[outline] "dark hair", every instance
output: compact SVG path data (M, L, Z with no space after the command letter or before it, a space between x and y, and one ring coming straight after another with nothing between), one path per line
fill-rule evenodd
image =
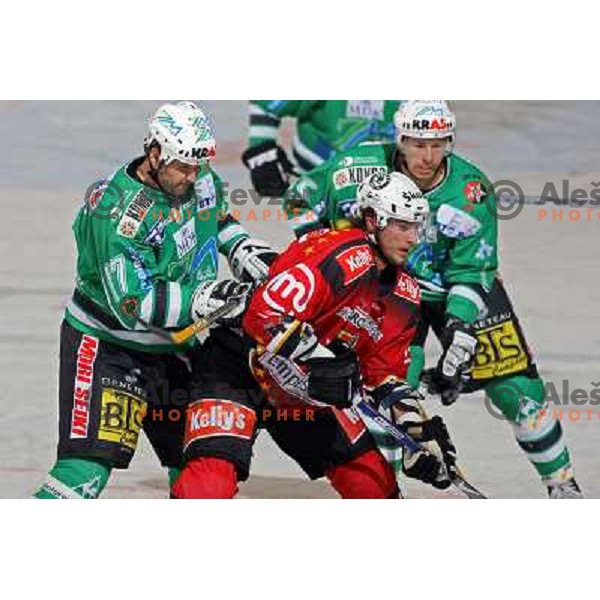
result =
M160 152L161 151L161 147L159 142L156 140L152 140L151 142L144 145L144 151L147 156L153 148L158 148Z
M365 217L370 216L376 219L376 213L372 207L367 207L359 212L358 216L352 216L347 219L353 227L365 229L366 225L365 221Z

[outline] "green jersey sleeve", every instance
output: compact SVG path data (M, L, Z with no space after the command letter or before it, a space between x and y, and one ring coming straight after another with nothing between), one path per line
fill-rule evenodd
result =
M494 205L493 189L486 181L472 183L481 185L481 190L485 189L486 199L475 204L467 204L464 210L455 210L459 220L468 224L465 226L468 230L465 235L461 235L450 245L445 272L445 281L449 284L448 301L446 312L469 322L475 321L485 305L477 291L480 285L486 292L490 290L497 273L498 265L497 218L490 207ZM444 219L449 219L442 208L438 213L438 227L444 229Z
M249 105L249 145L254 146L269 140L276 141L278 136L280 124L283 117L290 117L301 118L312 110L317 101L311 100L252 100Z
M217 203L218 227L217 245L219 253L228 258L232 250L240 240L250 237L246 229L230 213L227 198L222 180L215 172L211 170L216 191Z
M288 218L288 222L297 238L313 230L331 226L326 216L326 207L329 196L329 183L331 166L329 161L314 169L307 174L300 177L290 186L283 199L283 206Z

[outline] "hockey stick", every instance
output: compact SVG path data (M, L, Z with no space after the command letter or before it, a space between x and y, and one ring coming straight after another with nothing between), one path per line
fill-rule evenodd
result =
M137 317L136 320L151 332L170 342L177 344L182 344L186 342L194 336L204 331L221 318L225 316L234 308L238 305L239 300L234 298L228 298L223 305L212 313L199 319L188 326L180 330L171 332L152 325Z
M480 492L466 480L463 470L457 465L456 470L459 479L453 484L471 498L476 499L487 499L487 497ZM417 400L417 407L423 419L429 420L430 417L423 404L423 403Z
M361 400L355 405L363 414L376 423L400 444L400 445L411 453L422 451L424 449L419 444L397 426L371 406L365 400ZM488 498L468 482L464 478L461 474L457 473L451 477L452 484L470 499L486 499Z
M171 338L174 343L179 344L185 343L194 336L205 330L221 318L225 316L234 308L239 305L239 299L235 298L228 298L222 306L207 316L200 318L184 329L171 333Z

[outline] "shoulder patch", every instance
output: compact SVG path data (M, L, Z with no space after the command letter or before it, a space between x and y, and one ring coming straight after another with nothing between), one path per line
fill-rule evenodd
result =
M375 264L373 253L370 247L366 243L360 245L351 247L343 251L335 256L335 260L343 272L344 278L343 282L345 286L353 282L359 278L376 265Z
M483 182L476 180L472 180L465 185L463 189L464 195L468 203L468 207L470 206L472 210L473 205L478 203L487 196L487 192L485 186Z

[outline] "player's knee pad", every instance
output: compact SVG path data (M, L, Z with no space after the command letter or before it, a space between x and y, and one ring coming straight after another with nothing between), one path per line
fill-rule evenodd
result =
M334 489L345 499L382 499L397 498L399 493L394 472L381 453L376 450L371 450L360 455L347 463L329 469L326 474Z
M108 481L112 467L106 462L94 459L86 459L70 458L68 459L59 459L49 473L42 487L34 496L40 499L91 499L99 497Z
M496 382L491 383L485 387L485 392L495 407L499 409L508 421L517 424L527 419L533 414L543 409L545 402L545 390L543 382L539 377L533 379L522 376L516 376Z
M223 459L210 457L198 457L188 462L171 488L172 497L179 499L231 499L238 493L236 467L229 461Z

